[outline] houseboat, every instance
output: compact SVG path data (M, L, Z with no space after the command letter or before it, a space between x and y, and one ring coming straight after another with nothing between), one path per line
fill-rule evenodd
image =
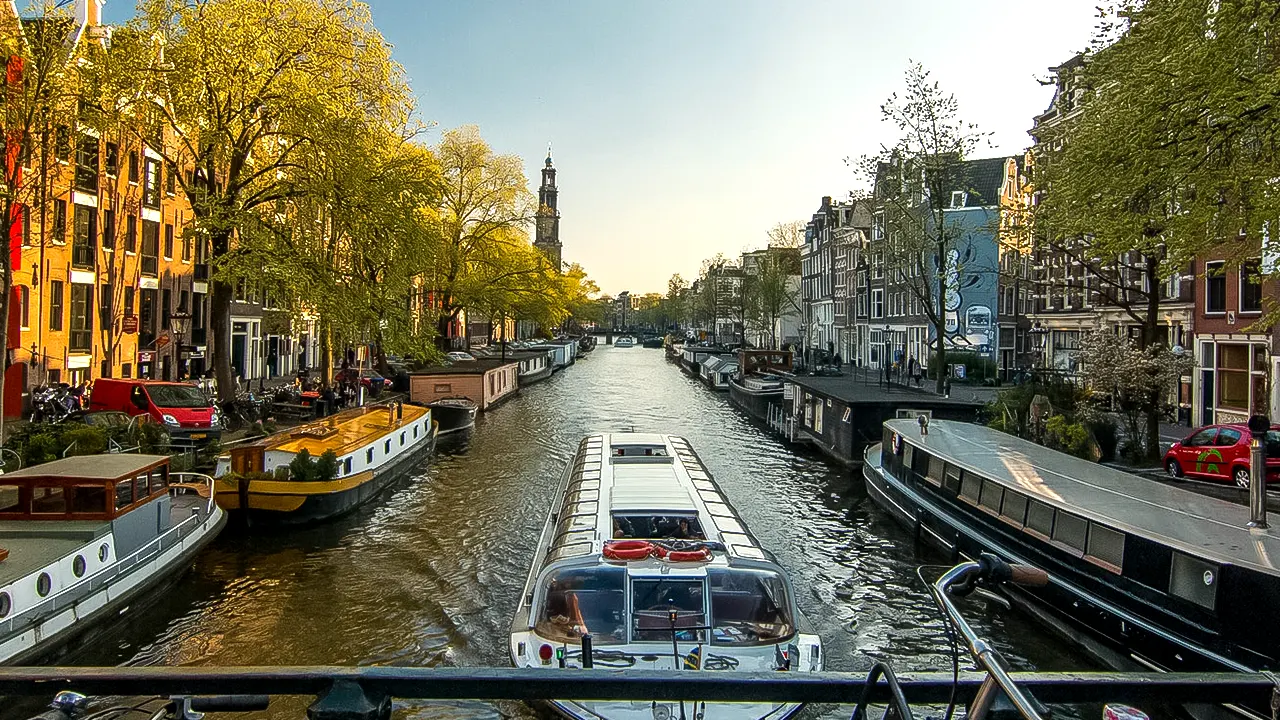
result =
M716 346L685 345L681 351L680 366L685 372L696 378L700 376L701 365L707 358L723 355L729 353L727 349Z
M530 350L552 350L552 371L556 372L572 365L576 361L578 345L577 340L566 338L551 340L532 346Z
M167 455L109 454L66 458L0 475L0 624L0 662L7 664L43 664L81 645L128 610L145 606L166 582L173 581L190 567L193 558L225 526L226 516L212 501L212 478L199 474L170 472Z
M769 422L781 412L784 399L784 379L781 375L764 374L762 375L742 375L729 379L729 392L731 402L758 420Z
M443 435L468 430L474 427L479 406L473 401L464 397L446 397L426 404L438 429L437 435Z
M1078 459L983 426L935 420L924 425L914 418L885 421L881 443L867 449L863 473L872 500L923 539L954 555L974 557L985 551L1047 570L1052 579L1048 587L1011 592L1012 601L1112 666L1187 672L1276 670L1280 659L1280 616L1270 610L1280 606L1280 532L1249 527L1249 509Z
M658 349L663 347L664 343L664 337L653 335L655 336L647 336L642 339L642 347L649 349Z
M821 641L801 615L788 577L747 529L686 439L671 435L631 433L592 435L582 440L561 481L511 627L509 649L514 665L523 668L615 667L631 670L762 671L817 672L823 668ZM683 702L596 702L556 700L551 705L570 718L785 718L799 709L799 705Z
M530 350L507 354L507 358L516 361L519 366L517 373L518 387L526 387L546 379L552 375L553 361L553 352L549 350Z
M461 362L451 366L432 367L410 373L409 399L414 403L429 404L439 399L463 397L475 402L481 411L487 411L515 394L518 389L519 363L515 361L490 358L484 358L473 361Z
M438 432L427 407L399 403L355 408L278 433L254 443L238 446L217 460L216 501L222 508L249 521L292 525L319 522L347 513L380 493L389 483L433 450ZM307 476L299 476L299 466L292 464L305 451L313 460ZM330 450L336 458L336 467L326 470L319 458Z
M736 359L729 355L723 355L708 358L701 365L699 372L701 380L714 390L725 391L729 390L729 383L732 377L736 375L739 367Z

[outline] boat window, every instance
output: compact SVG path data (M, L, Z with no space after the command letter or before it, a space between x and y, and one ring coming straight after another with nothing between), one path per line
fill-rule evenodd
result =
M706 536L697 518L692 516L666 515L659 516L643 515L614 514L612 518L613 524L612 530L614 539L674 539L705 540Z
M1171 565L1170 593L1178 597L1188 600L1212 611L1216 604L1216 591L1218 583L1218 566L1174 550Z
M1087 555L1109 564L1118 569L1123 566L1124 534L1105 526L1090 522Z
M150 475L150 491L153 493L164 490L168 486L167 469L162 467L151 470Z
M567 503L572 504L584 501L598 501L599 495L599 491L595 489L579 489L569 493L567 497Z
M594 645L617 644L625 641L625 569L620 567L604 566L562 570L553 574L547 579L540 608L536 615L535 633L549 640L576 644L584 634L591 633Z
M632 579L632 640L637 642L654 641L671 643L673 634L678 642L705 642L705 615L703 583L700 579L680 579L666 577L651 579Z
M0 512L21 512L20 505L20 487L12 485L0 485Z
M1086 546L1086 537L1088 521L1083 518L1058 510L1056 516L1052 537L1055 540L1083 552Z
M1040 533L1047 537L1051 536L1053 526L1054 512L1054 508L1042 502L1035 500L1031 500L1028 511L1026 523L1027 527Z
M366 462L372 465L374 458L374 452L372 448L371 448L366 451Z
M1003 496L1003 487L996 483L988 480L983 483L980 496L980 505L985 508L992 510L998 513L1000 509Z
M700 491L713 491L717 490L716 486L708 480L700 480L696 479L692 481L696 489Z
M386 440L384 446L384 453L389 455L391 452L391 440Z
M596 524L594 515L570 515L562 518L557 527L557 535L561 535L567 532L582 530L593 530Z
M966 471L963 473L960 494L961 497L976 503L979 499L982 482L980 477Z
M406 433L402 432L399 437L399 444L403 447L405 443L406 437L405 439L405 434Z
M940 486L944 475L945 462L942 458L935 456L930 456L927 474L927 480L932 484L936 486Z
M35 486L32 490L31 513L36 514L66 514L66 496L63 488L56 486Z
M134 478L134 497L135 501L143 499L149 494L149 477L147 473L141 473Z
M106 512L106 487L102 485L78 485L73 488L71 513L91 513L100 514Z
M711 598L712 645L751 645L776 643L789 637L796 631L790 613L790 601L784 580L777 573L770 571L711 569L707 574Z
M903 452L903 462L905 466L914 468L915 450L914 446L906 445Z
M352 472L352 458L348 457L344 461L344 474L349 476Z
M133 502L133 484L128 478L115 482L115 496L116 494L115 504L116 510L121 509L129 505Z
M954 465L948 464L945 473L943 483L943 487L947 490L953 493L958 493L961 487L961 469Z
M712 490L708 490L706 491L699 491L699 495L704 502L713 503L723 503L723 499L719 492Z
M1001 510L1001 515L1020 525L1024 524L1028 501L1027 497L1012 490L1005 489L1003 504Z

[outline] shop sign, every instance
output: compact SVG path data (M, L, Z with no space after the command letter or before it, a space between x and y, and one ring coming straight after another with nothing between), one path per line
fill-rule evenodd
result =
M137 334L139 327L139 319L137 315L132 314L124 316L122 324L122 331L126 334Z
M149 363L153 362L155 353L152 351L138 351L137 356L138 363Z

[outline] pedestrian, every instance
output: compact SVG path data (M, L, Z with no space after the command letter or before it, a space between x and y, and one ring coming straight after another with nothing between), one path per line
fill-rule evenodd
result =
M833 362L837 369L840 369L843 363L843 359L838 352L834 355Z
M332 386L326 382L324 384L318 404L321 408L320 412L322 417L332 414L334 405L336 402L336 397Z

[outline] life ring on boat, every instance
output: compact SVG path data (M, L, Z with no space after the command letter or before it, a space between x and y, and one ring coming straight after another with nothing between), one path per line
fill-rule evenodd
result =
M712 559L712 551L705 546L681 549L671 549L655 544L654 549L655 556L667 562L705 562Z
M641 540L618 540L604 543L602 554L606 559L628 561L645 559L653 555L654 547L651 543Z

